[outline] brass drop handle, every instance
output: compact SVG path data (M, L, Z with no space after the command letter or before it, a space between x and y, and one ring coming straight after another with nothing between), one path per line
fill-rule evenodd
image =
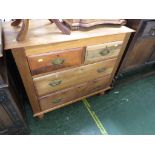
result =
M63 58L57 58L55 59L54 59L50 62L54 65L62 65L65 61L65 59Z
M60 80L55 80L49 83L49 85L53 87L58 85L61 84L62 81Z
M102 68L98 68L97 71L99 73L101 73L105 71L106 70L103 66Z
M56 104L61 102L62 100L62 98L60 98L52 100L52 103Z
M100 51L100 55L104 56L110 53L110 51L106 45L106 48L105 48Z

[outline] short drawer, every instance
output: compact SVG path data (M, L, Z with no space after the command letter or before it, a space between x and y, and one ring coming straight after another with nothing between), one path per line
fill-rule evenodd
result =
M115 41L117 42L113 42L101 44L98 45L88 46L86 49L85 62L86 64L94 62L103 60L111 58L117 57L119 53L122 46L123 41Z
M72 49L69 49L61 51L54 51L41 54L34 55L30 56L28 56L28 60L30 68L32 75L39 74L39 73L43 73L60 69L73 66L79 65L83 63L84 57L84 48L76 48Z
M93 80L100 77L103 77L112 73L113 69L117 59L111 59L109 60L103 61L91 64L78 67L71 69L65 70L60 72L44 75L46 76L40 76L33 78L34 84L38 94L40 96L60 90L74 86L88 81Z
M51 108L58 107L56 106L61 106L63 104L73 101L77 99L85 96L100 90L102 90L108 87L109 83L110 76L105 76L105 77L97 79L94 80L87 83L84 83L74 87L64 90L57 92L41 98L40 101L41 109L43 110L47 110Z

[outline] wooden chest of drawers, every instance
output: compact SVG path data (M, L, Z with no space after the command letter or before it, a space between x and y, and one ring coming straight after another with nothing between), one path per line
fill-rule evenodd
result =
M35 116L42 117L44 113L53 110L98 93L102 93L110 88L111 83L118 66L123 53L131 33L133 30L124 26L118 27L102 27L86 31L74 31L69 35L63 35L55 26L50 24L47 20L33 20L30 24L28 38L23 42L18 43L15 40L18 29L14 29L9 26L10 22L3 25L5 38L5 49L12 49L12 52L20 73L28 96ZM39 27L37 26L37 22L39 22Z

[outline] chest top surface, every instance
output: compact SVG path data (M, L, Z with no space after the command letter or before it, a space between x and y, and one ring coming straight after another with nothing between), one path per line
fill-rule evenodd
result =
M93 29L78 31L71 31L71 35L67 35L63 34L62 33L56 26L55 24L51 24L48 20L31 20L27 36L25 40L21 42L17 42L16 39L16 37L20 29L20 27L13 27L10 22L3 23L4 44L4 49L11 49L24 47L28 47L40 45L44 45L64 42L76 40L84 39L102 36L113 35L123 33L129 33L133 32L133 30L125 26L104 26Z

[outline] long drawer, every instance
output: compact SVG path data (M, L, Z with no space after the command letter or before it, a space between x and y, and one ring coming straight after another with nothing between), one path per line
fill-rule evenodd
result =
M32 75L38 74L60 69L73 66L77 66L83 63L84 59L84 48L81 47L81 48L68 49L60 51L53 51L41 54L34 55L26 57L28 58L28 60L29 64Z
M34 78L33 79L36 90L39 96L43 96L43 95L47 94L60 90L74 86L88 81L93 80L100 77L103 77L112 73L114 65L115 65L117 59L111 59L109 60L103 61L87 65L78 67L71 69L65 70L60 72L48 74L44 76L41 76Z
M40 105L42 110L47 110L54 107L60 106L65 103L73 101L77 99L85 96L100 90L102 90L108 87L109 86L109 82L110 76L106 76L103 78L99 78L92 81L90 81L86 83L81 84L77 86L67 89L54 93L40 99Z

